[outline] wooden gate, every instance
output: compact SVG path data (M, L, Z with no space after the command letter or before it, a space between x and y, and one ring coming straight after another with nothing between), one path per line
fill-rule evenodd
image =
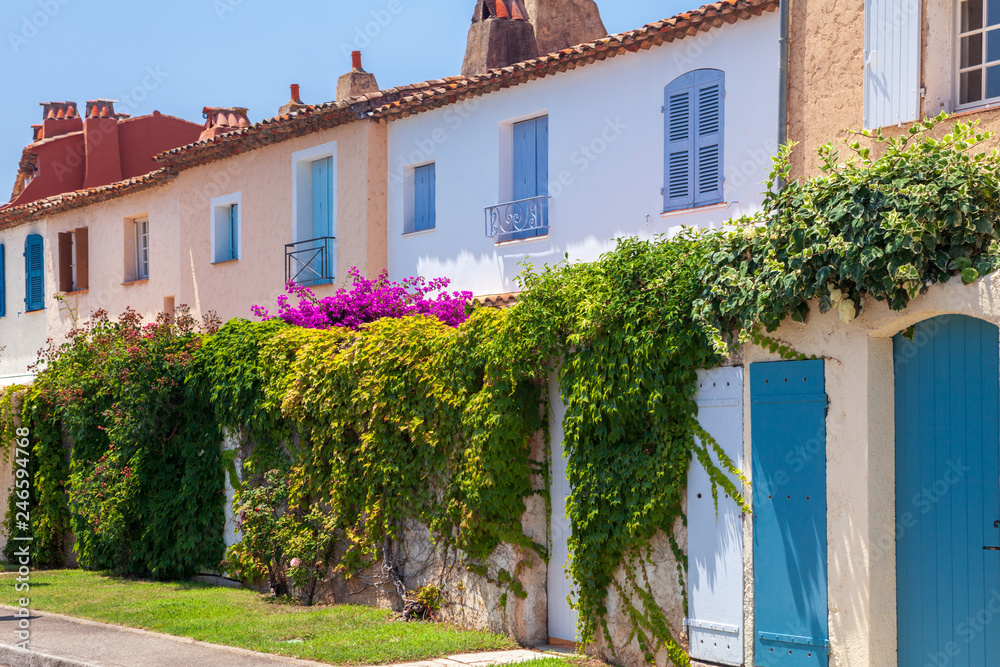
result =
M1000 548L1000 520L1000 331L994 324L968 317L948 315L921 322L907 335L894 338L896 453L895 461L898 664L903 667L943 666L976 667L1000 663Z

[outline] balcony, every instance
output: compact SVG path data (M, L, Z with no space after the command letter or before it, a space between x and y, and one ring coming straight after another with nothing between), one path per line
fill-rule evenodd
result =
M336 250L335 237L322 237L293 243L285 245L285 282L293 282L298 285L309 286L321 285L333 283L336 277Z
M486 237L491 238L496 238L498 242L503 242L547 235L549 228L548 212L550 196L539 196L488 207L485 208L486 220Z

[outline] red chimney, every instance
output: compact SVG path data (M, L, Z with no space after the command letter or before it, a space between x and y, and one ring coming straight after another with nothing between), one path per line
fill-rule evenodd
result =
M363 71L362 64L362 55L361 51L352 51L352 59L353 69Z
M300 90L300 84L291 84L291 101L301 103Z
M114 100L91 100L86 103L87 116L84 122L85 162L84 188L89 188L116 182L123 179L118 126L118 121L114 116Z

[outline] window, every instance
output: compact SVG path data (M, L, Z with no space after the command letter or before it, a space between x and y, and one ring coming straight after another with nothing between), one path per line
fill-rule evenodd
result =
M66 293L88 289L89 285L89 241L87 228L79 228L70 232L58 233L59 283L59 290Z
M135 281L146 280L149 278L149 227L148 218L134 220L135 248L136 253L135 272Z
M25 304L26 312L43 310L45 301L44 272L43 237L36 234L30 234L25 241L25 283L26 289Z
M6 282L5 259L5 245L0 243L0 317L6 316Z
M526 219L535 218L535 225L528 224L528 228L501 235L498 241L506 241L543 236L548 233L548 200L537 200L548 196L548 116L543 116L538 118L513 124L512 171L512 197L514 202L521 202L514 213Z
M958 21L957 68L958 105L963 106L993 99L1000 98L1000 0L967 0L960 2Z
M432 163L414 168L413 172L412 193L412 211L408 212L407 219L404 229L405 233L425 231L435 229L436 225L436 165Z
M293 243L286 245L286 279L305 285L320 285L332 283L336 276L337 256L336 231L337 223L336 170L337 163L336 142L332 142L293 153Z
M212 218L211 223L212 263L218 263L239 260L241 247L240 226L241 198L240 192L221 197L213 198L211 204Z
M715 204L723 202L724 126L724 73L718 70L702 69L687 73L674 80L665 89L665 161L664 212Z

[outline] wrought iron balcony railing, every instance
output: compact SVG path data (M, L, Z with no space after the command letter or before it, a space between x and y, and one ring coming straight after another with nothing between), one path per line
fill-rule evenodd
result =
M550 196L540 196L487 207L485 211L486 217L486 237L495 238L499 241L505 241L544 235L548 233L549 226L548 211Z
M307 286L329 284L335 280L335 270L336 250L334 237L322 237L293 243L285 244L285 281Z

